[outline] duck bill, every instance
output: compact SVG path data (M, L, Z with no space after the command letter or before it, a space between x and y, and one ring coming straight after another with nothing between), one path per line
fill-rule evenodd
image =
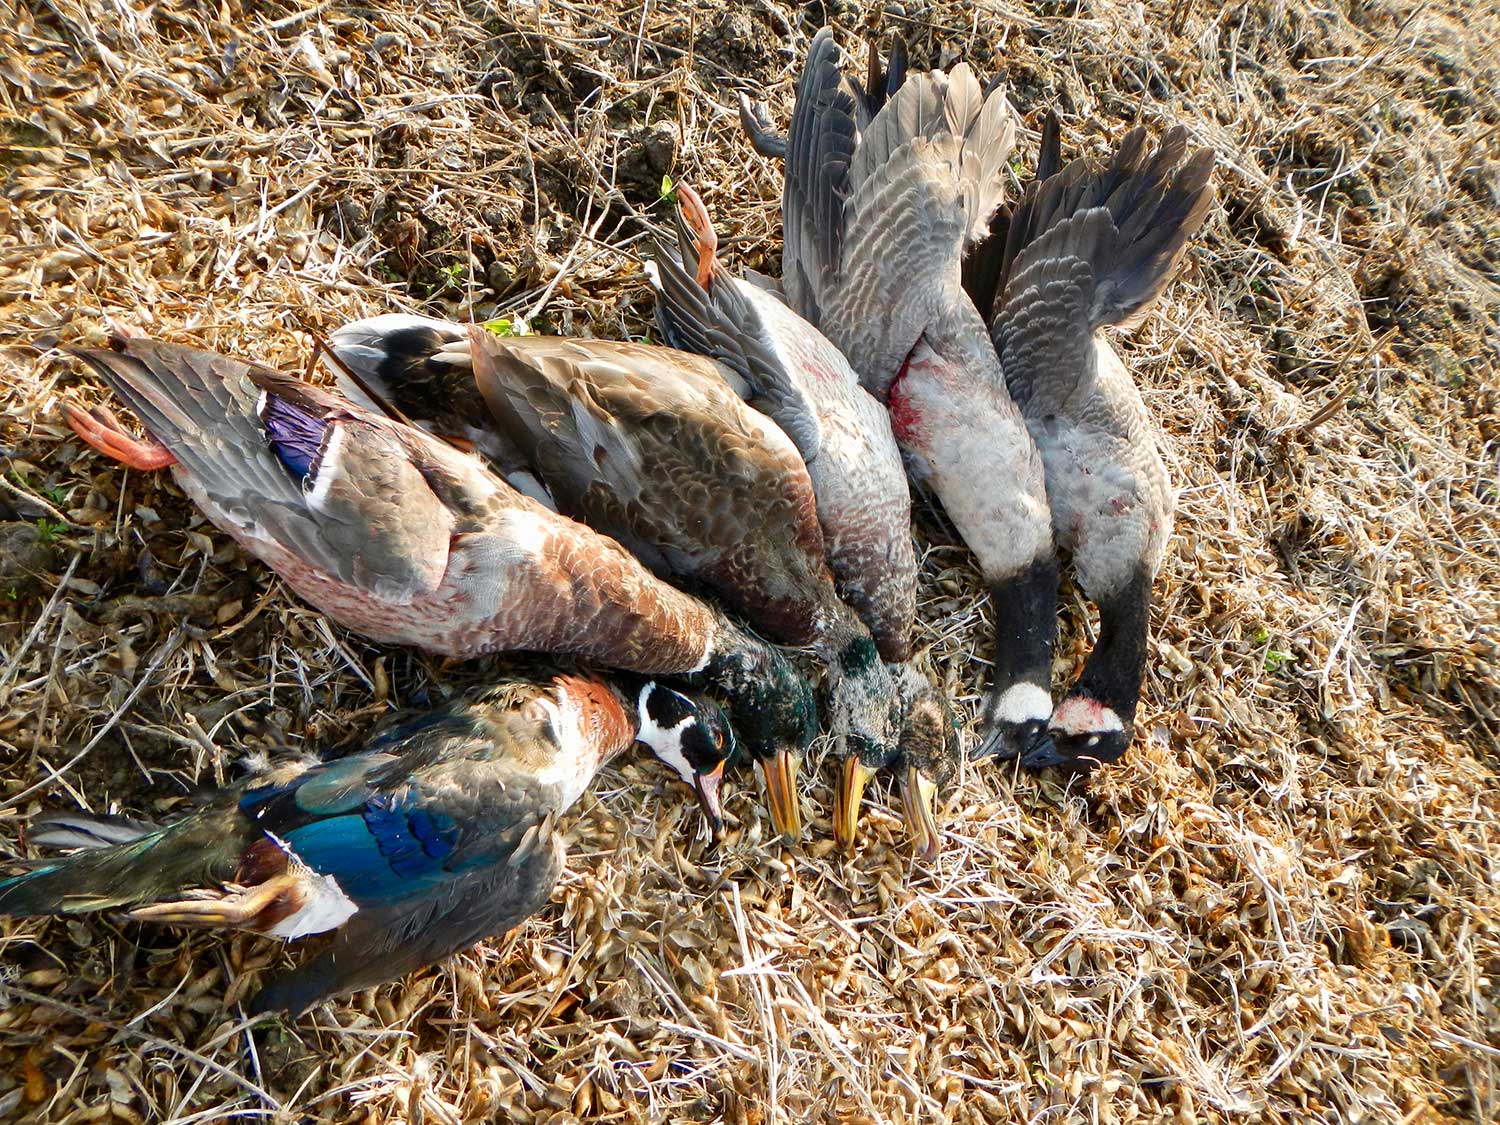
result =
M722 761L712 772L695 774L694 783L703 816L709 827L712 838L717 842L722 836L724 824L720 794L724 765Z
M903 770L900 780L900 794L907 828L914 840L918 855L929 863L937 858L941 849L941 839L934 812L937 785L916 768L909 766Z
M834 833L837 846L847 854L852 854L858 829L858 819L864 791L877 771L861 762L856 754L844 759L835 795Z
M790 846L800 838L802 829L801 811L797 787L797 777L801 758L783 749L775 752L772 757L759 763L766 794L767 802L774 826L784 844Z

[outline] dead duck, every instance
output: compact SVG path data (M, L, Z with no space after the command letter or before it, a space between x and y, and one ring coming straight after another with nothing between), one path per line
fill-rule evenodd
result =
M716 359L741 377L743 394L751 405L774 420L796 445L812 480L829 561L840 595L868 625L884 660L898 662L910 657L916 594L916 563L911 526L910 492L887 412L862 386L844 356L820 332L762 286L730 276L716 258L717 240L707 209L690 185L679 182L675 187L683 219L675 252L659 248L650 267L657 294L657 322L672 347Z
M1038 172L1009 217L975 253L968 284L985 313L1008 386L1042 454L1055 539L1070 555L1082 588L1100 609L1099 637L1074 687L1050 716L1051 753L1036 764L1089 767L1118 759L1130 744L1144 673L1152 588L1172 528L1175 495L1157 447L1156 431L1140 393L1102 329L1138 325L1162 293L1211 204L1214 152L1202 148L1187 156L1187 131L1172 128L1152 153L1143 128L1129 131L1104 163L1079 159L1061 168L1059 121L1050 113L1044 123Z
M68 408L68 421L85 441L125 464L144 469L171 467L178 485L214 523L279 574L296 593L346 627L381 642L409 644L459 658L506 650L580 655L616 668L710 684L725 692L747 748L765 776L775 827L786 837L798 833L794 771L816 731L816 709L807 681L781 651L742 630L721 612L659 580L617 543L519 493L475 458L422 431L362 409L338 395L261 365L198 349L117 334L109 348L73 350L133 409L152 437L147 443L131 438L109 411Z
M852 849L858 833L858 820L866 787L884 768L895 776L905 822L917 855L928 862L936 861L941 849L941 827L936 813L956 780L961 751L955 715L946 699L912 663L890 665L903 719L897 754L876 767L854 755L840 762L840 774L835 793L834 824L836 841L847 851Z
M939 689L908 664L915 616L916 566L911 527L910 492L887 412L860 384L848 361L822 334L763 285L731 277L716 259L717 239L706 206L689 184L675 185L680 207L676 253L659 249L650 270L657 292L657 323L672 346L719 360L743 379L746 400L773 418L796 443L812 481L828 559L840 594L868 625L896 683L904 725L901 743L927 746L921 754L899 753L900 762L922 762L922 784L902 781L909 825L925 858L934 859L939 838L931 813L935 771L950 778L958 744L951 708ZM854 846L861 793L877 766L855 754L843 760L836 789L834 835L846 852Z
M1057 573L1041 458L1007 386L983 321L961 285L965 247L982 236L1002 194L1002 172L1014 142L1015 116L999 88L983 90L964 63L950 72L905 72L904 65L862 87L843 71L839 49L826 27L815 36L799 82L786 147L783 288L789 304L844 352L865 387L886 404L911 476L934 492L977 560L990 590L995 622L994 682L983 712L988 733L977 755L1004 752L1035 766L1050 754L1047 742ZM766 151L778 151L765 126L746 112Z
M303 965L273 982L252 1001L252 1010L301 1012L324 999L390 981L518 925L546 903L565 863L565 844L556 821L587 789L600 767L638 739L697 786L707 815L718 818L717 779L733 747L732 731L714 702L653 683L628 684L593 675L566 674L539 681L514 679L433 711L398 715L364 750L323 764L298 763L289 773L218 791L197 811L167 826L73 815L47 817L32 825L32 843L78 850L0 883L0 915L15 917L126 909L132 919L173 925L241 929L288 940L333 932L330 943Z
M419 416L422 403L408 391L423 381L404 376L412 364L427 364L416 343L457 355L459 336L467 331L473 373L506 445L549 491L560 509L619 539L660 572L691 579L708 588L774 640L814 646L830 670L830 724L840 762L856 761L863 775L899 761L903 715L918 704L913 692L896 693L891 676L906 673L881 663L868 629L839 597L828 568L815 491L799 450L774 422L745 405L733 388L737 373L698 355L639 343L530 337L501 339L476 327L388 315L336 329L329 344L369 388L400 411ZM846 850L852 843L845 817L834 816L835 831ZM913 833L923 840L921 812L909 810ZM956 735L935 752L958 755ZM926 702L938 693L928 684Z

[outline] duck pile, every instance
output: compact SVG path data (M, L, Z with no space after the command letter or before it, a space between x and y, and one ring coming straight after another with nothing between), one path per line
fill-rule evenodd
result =
M1129 748L1144 671L1152 586L1172 527L1173 495L1143 400L1102 329L1138 324L1164 289L1210 204L1213 155L1173 128L1153 150L1141 128L1124 136L1107 160L1063 162L1057 118L1045 117L1035 176L1008 206L1005 185L1019 122L1002 89L968 70L909 72L903 49L856 79L828 29L813 39L784 136L748 101L740 116L758 152L785 159L782 279L734 275L719 261L710 213L690 185L678 184L676 232L648 262L664 345L492 334L484 328L392 313L344 326L330 336L338 392L248 361L115 330L108 348L73 351L132 411L149 436L135 439L107 408L70 409L68 422L87 443L131 468L170 470L205 515L328 617L374 641L463 658L510 651L579 658L583 669L513 677L438 710L399 716L361 752L327 763L297 765L216 794L191 816L168 825L58 814L33 825L32 843L71 851L0 883L0 914L26 915L123 909L139 920L245 929L289 939L331 933L321 952L259 994L257 1008L299 1011L328 997L392 979L518 924L547 900L565 861L558 821L612 756L639 740L694 787L711 829L721 827L720 777L740 742L755 767L775 831L790 846L803 832L798 770L820 728L819 707L794 645L821 671L835 782L834 835L852 850L863 792L879 771L893 771L918 854L931 861L941 849L937 813L955 777L961 746L952 709L912 649L918 569L912 534L911 484L934 496L973 553L992 593L994 676L970 756L1082 771L1116 760ZM1052 681L1060 557L1100 609L1099 638L1077 678L1054 705Z

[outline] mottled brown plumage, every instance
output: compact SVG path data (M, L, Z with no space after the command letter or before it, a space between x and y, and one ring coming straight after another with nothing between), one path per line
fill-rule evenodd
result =
M478 328L470 330L476 379L490 409L511 442L521 449L562 510L618 538L655 566L710 587L760 628L782 641L814 645L830 668L833 730L845 750L885 758L894 752L895 696L867 628L838 597L826 562L811 481L797 448L773 422L746 406L726 385L724 372L703 357L635 343L531 337L501 339Z
M776 426L746 406L728 387L714 363L696 356L636 343L537 337L503 340L484 334L475 373L485 399L509 440L528 455L561 509L614 536L662 572L691 577L715 590L725 602L779 642L814 645L845 611L839 604L823 559L823 542L812 488L798 450Z
M747 401L776 422L796 444L806 464L816 497L826 556L839 593L869 627L884 660L905 661L910 654L916 595L916 562L911 529L910 492L886 410L864 389L843 355L820 332L771 293L752 282L732 277L714 258L715 239L706 209L687 185L677 185L684 209L691 207L696 237L680 224L676 253L659 249L653 264L658 293L657 322L673 346L711 357L737 372ZM709 278L700 285L693 269Z

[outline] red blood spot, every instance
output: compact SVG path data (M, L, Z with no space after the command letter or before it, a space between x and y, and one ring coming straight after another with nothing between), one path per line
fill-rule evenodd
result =
M897 439L909 444L921 445L923 422L920 410L905 393L903 381L899 378L891 386L888 398L888 408L893 432Z

